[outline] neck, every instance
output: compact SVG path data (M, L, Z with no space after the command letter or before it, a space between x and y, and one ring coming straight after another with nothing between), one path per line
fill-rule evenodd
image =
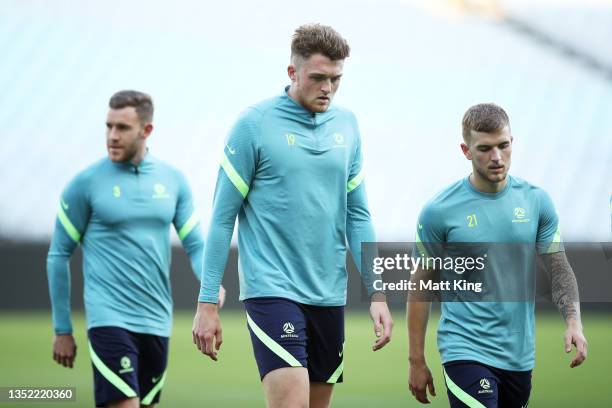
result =
M290 97L297 102L298 101L296 96L296 92L293 86L293 85L294 84L290 85L288 90L287 93L289 97Z
M308 109L307 107L302 104L297 96L297 92L293 86L293 84L291 84L287 92L288 96L295 102L301 106L305 109L312 114L313 112Z
M138 150L138 152L134 155L130 161L133 165L137 166L141 163L148 151L148 150L145 145L142 148Z
M477 172L473 172L469 177L469 180L471 184L477 191L485 193L497 193L501 191L506 187L507 183L507 177L499 182L492 182L480 176Z

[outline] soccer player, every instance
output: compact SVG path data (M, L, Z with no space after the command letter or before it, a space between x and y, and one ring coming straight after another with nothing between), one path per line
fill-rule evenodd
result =
M344 319L343 315L347 289L346 248L347 241L372 301L370 308L377 339L372 349L379 350L391 339L392 321L383 293L374 293L372 272L361 269L361 242L375 242L375 236L368 209L362 165L361 144L356 118L350 111L331 104L340 84L344 61L349 55L349 44L330 26L314 24L300 26L292 37L290 65L287 70L291 83L280 95L264 101L246 110L232 129L227 140L217 181L212 217L205 251L203 280L193 330L194 342L203 353L215 360L222 341L221 325L216 306L219 287L226 263L236 216L239 220L239 250L240 298L244 303L255 356L269 407L325 407L329 405L334 384L343 381Z
M573 343L578 350L569 367L577 367L587 356L587 342L582 332L577 282L563 250L555 208L547 192L523 180L508 175L511 161L513 139L507 114L502 108L494 104L478 104L468 109L463 119L463 155L472 162L472 174L451 185L428 202L420 215L417 228L417 249L429 257L436 243L520 243L525 246L533 246L545 263L552 276L552 296L566 322L565 351L570 352ZM531 376L535 358L534 317L534 301L522 299L527 301L497 302L442 302L438 338L449 402L452 407L523 407L527 405L531 388ZM408 303L410 390L418 401L428 404L427 390L435 396L432 375L425 360L424 345L430 302L422 298ZM489 256L486 275L502 271L509 289L515 286L512 281L520 278L521 271L515 265L528 265L527 251L516 251L520 259L498 263ZM415 281L433 279L439 271L424 269L416 271Z
M83 251L84 293L90 353L93 364L96 406L123 407L154 406L159 400L166 376L168 344L172 323L172 302L169 276L170 252L169 226L173 224L190 259L192 270L200 278L204 243L192 200L192 194L185 178L177 169L151 156L146 147L146 142L153 129L153 102L149 95L135 91L119 91L111 97L106 122L106 137L108 157L98 161L81 172L71 181L61 195L57 220L47 259L47 269L55 334L52 357L59 364L72 368L77 351L71 322L69 258L80 243ZM225 294L221 289L220 302Z

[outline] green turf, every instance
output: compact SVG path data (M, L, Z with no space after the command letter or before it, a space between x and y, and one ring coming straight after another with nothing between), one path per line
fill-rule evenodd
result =
M191 313L178 313L175 317L174 333L171 341L169 372L160 407L263 407L264 400L243 314L234 312L223 312L224 342L219 361L215 363L199 353L191 342ZM608 348L612 343L612 315L587 315L583 319L589 343L589 358L583 367L569 369L570 356L564 354L562 341L563 325L560 317L555 315L539 315L537 319L537 359L530 407L612 407L612 354ZM75 331L79 349L75 368L71 370L56 365L51 358L52 334L49 315L45 313L1 313L0 318L0 386L74 386L77 390L77 403L16 404L15 407L93 407L91 368L87 348L83 316L75 316ZM419 405L407 391L407 347L403 313L395 313L396 326L392 343L379 352L373 353L370 347L373 340L371 325L365 312L351 312L347 316L345 359L345 383L337 387L333 401L333 407L406 407ZM428 361L433 373L438 394L430 407L448 406L441 374L440 362L435 345L435 328L432 324L428 333ZM0 408L12 405L0 402Z

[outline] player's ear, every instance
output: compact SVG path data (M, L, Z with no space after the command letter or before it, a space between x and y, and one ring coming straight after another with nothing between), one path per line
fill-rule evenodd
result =
M463 153L467 159L471 161L472 160L472 156L468 146L466 143L461 143L461 146L460 144Z
M296 68L294 64L289 64L287 68L287 71L288 75L292 82L295 82L296 80Z
M153 124L151 123L149 123L145 125L143 129L144 130L143 134L144 138L148 138L152 132L153 130Z

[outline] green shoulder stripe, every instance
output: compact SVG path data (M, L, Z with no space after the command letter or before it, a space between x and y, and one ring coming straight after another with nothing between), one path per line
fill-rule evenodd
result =
M81 234L79 232L74 226L66 214L63 208L61 203L60 203L58 215L58 218L60 222L69 236L76 242L79 243L81 238Z
M363 168L355 177L348 182L347 187L347 193L351 192L352 191L360 185L363 181L364 177L364 173Z
M191 232L198 223L199 221L199 216L194 210L194 212L184 225L182 226L178 232L178 236L182 241Z
M248 193L249 188L245 181L241 177L235 169L229 160L226 154L224 152L222 160L221 165L226 174L230 180L243 197L245 199Z

